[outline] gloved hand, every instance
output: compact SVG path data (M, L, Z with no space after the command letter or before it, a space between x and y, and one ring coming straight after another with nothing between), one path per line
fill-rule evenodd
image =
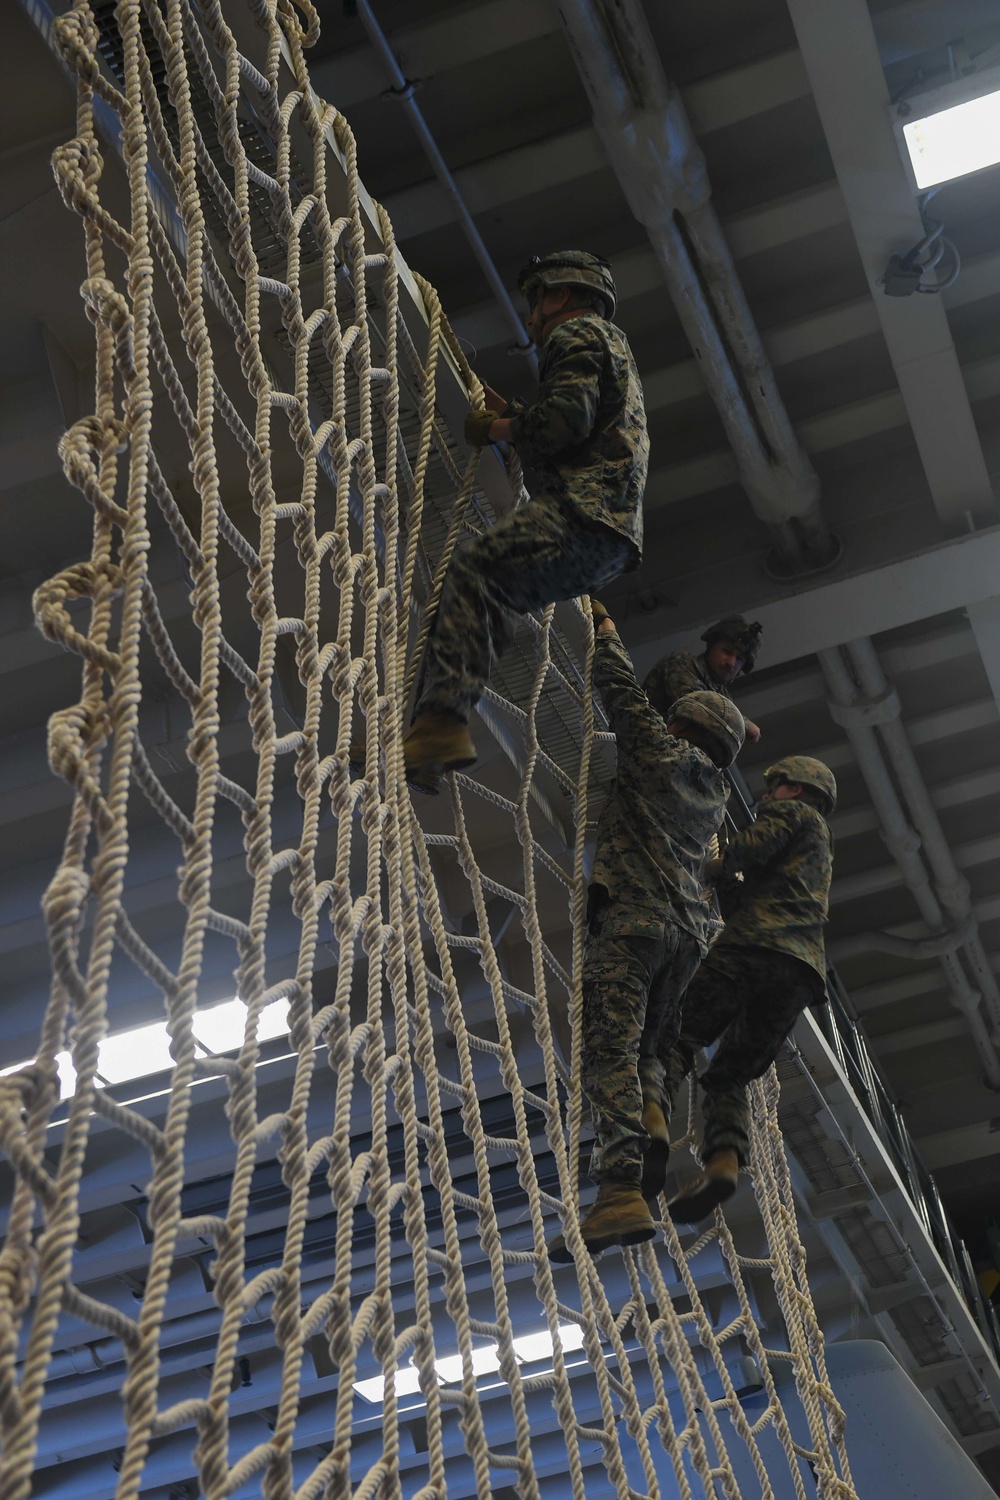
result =
M465 440L470 446L480 448L488 444L489 440L489 429L493 422L498 419L499 415L496 411L489 409L470 409L465 419L464 426L464 432Z
M591 608L592 612L594 629L596 634L604 620L611 620L609 613L605 607L597 600L591 597Z

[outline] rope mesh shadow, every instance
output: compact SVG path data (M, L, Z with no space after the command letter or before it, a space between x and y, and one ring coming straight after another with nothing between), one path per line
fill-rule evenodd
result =
M52 158L58 189L83 226L87 266L81 292L96 338L95 408L60 444L66 475L93 509L92 555L37 590L38 628L82 660L81 696L49 723L50 765L73 792L63 857L44 898L53 980L36 1062L0 1080L0 1139L16 1180L0 1262L0 1490L10 1500L30 1495L46 1387L66 1317L115 1345L123 1373L118 1498L147 1494L177 1451L205 1497L263 1494L269 1500L489 1494L506 1483L528 1500L557 1472L576 1500L595 1493L594 1450L617 1497L773 1495L762 1440L788 1494L855 1498L809 1287L776 1113L776 1076L755 1087L752 1173L767 1241L762 1256L741 1253L724 1219L683 1248L668 1219L665 1243L624 1254L617 1305L580 1242L576 1205L583 1117L577 1051L586 824L607 777L609 739L593 716L590 612L580 603L526 623L482 705L480 769L449 778L446 796L413 809L402 774L401 736L423 633L417 600L434 599L455 541L492 516L438 409L443 372L481 394L432 288L402 266L386 214L363 193L348 123L311 91L304 53L319 31L310 0L124 0L76 6L55 23L57 45L77 80L78 134ZM140 1302L76 1275L88 1146L98 1128L143 1161L149 1261ZM165 1016L173 1068L159 1105L101 1085L100 1050L124 984ZM179 1390L163 1369L172 1275L193 1244L210 1253L211 1373ZM239 1417L232 1380L246 1326L265 1322L269 1434ZM241 1047L214 1058L197 1041L217 976L234 967L247 1022ZM171 840L179 872L172 930L148 918L135 856L152 837ZM184 1188L210 1121L227 1123L226 1201L218 1211L190 1207ZM259 1168L278 1160L287 1206L276 1251L248 1257ZM753 1421L733 1387L733 1351L754 1360L767 1401ZM540 1374L518 1353L526 1291L552 1355ZM395 1377L414 1368L425 1439L415 1458L401 1443L408 1406ZM261 1015L279 1000L288 1004L288 1043L277 1063L260 1034ZM560 1213L580 1267L554 1271L543 1250ZM106 167L98 126L110 117L120 126L125 186ZM318 1261L309 1235L322 1182L336 1228ZM791 1367L805 1421L793 1436L774 1371ZM779 1315L761 1329L752 1277L772 1282ZM375 1371L384 1381L377 1427L355 1384ZM56 1057L69 1046L77 1078L62 1106ZM702 1269L710 1258L728 1275L726 1295L707 1294ZM365 774L352 779L348 746L365 736ZM320 1391L322 1420L303 1425L303 1402ZM444 1381L439 1361L457 1351L459 1374ZM175 728L157 743L166 698Z

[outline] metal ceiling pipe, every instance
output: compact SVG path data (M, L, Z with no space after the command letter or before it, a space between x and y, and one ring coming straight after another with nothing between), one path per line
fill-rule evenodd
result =
M521 318L473 219L468 207L414 96L415 82L407 78L368 0L357 0L357 13L391 80L390 93L400 103L411 123L431 167L450 203L461 228L489 285L495 300L513 334L515 351L525 355L533 370L537 373L538 357Z
M994 1028L1000 1032L1000 988L986 954L972 908L969 883L958 868L917 762L901 715L898 695L886 677L876 650L869 637L849 642L847 648L861 691L869 701L885 701L893 711L878 719L877 731L923 845L934 879L935 889L952 927L968 924L970 931L964 945L976 981L980 988Z
M921 838L909 822L882 754L874 726L882 715L892 715L892 702L885 697L870 703L863 698L838 647L818 652L818 659L829 689L828 706L832 719L844 728L871 796L879 821L880 836L897 864L904 881L913 894L931 938L950 936L954 929L950 928L921 854ZM952 1003L964 1017L991 1087L1000 1089L1000 1062L980 1007L981 995L969 982L956 951L942 953L938 960L948 983Z
M741 481L759 518L771 529L774 544L767 567L775 578L793 577L831 565L840 555L840 545L830 532L820 507L819 480L789 420L714 207L704 157L695 139L677 88L667 80L639 0L557 0L556 9L592 106L594 124L635 217L644 225L706 384L726 428Z

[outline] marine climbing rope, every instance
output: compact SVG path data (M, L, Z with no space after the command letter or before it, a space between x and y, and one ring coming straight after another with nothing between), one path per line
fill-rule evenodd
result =
M36 1061L0 1080L0 1140L17 1182L0 1257L0 1491L10 1500L29 1496L51 1362L67 1318L119 1351L124 1432L115 1496L148 1494L155 1457L182 1438L198 1494L306 1500L403 1494L399 1372L415 1369L427 1428L423 1454L407 1456L406 1492L425 1500L512 1484L525 1500L543 1495L532 1424L541 1397L555 1409L559 1472L579 1500L594 1446L618 1497L773 1495L776 1461L798 1500L855 1496L809 1288L776 1112L775 1075L754 1087L753 1177L766 1244L744 1254L723 1219L684 1246L667 1220L664 1241L623 1254L628 1295L614 1304L579 1239L577 1204L583 1116L574 1025L582 958L584 845L609 748L589 691L592 632L585 602L527 622L482 705L478 772L453 776L438 804L410 805L400 746L427 616L457 538L492 519L472 458L459 454L440 412L444 378L483 396L432 288L404 267L386 214L363 192L348 122L312 91L305 57L319 27L309 0L124 0L77 5L54 22L53 39L77 86L77 135L52 157L58 188L84 230L83 300L96 337L94 412L68 430L59 448L67 476L93 510L92 554L37 590L38 628L81 660L81 696L50 721L50 764L72 793L63 859L44 897L53 979ZM139 1298L82 1289L77 1274L82 1189L95 1137L143 1153L149 1264ZM102 1086L98 1060L125 973L166 1020L173 1068L159 1106ZM162 1343L176 1266L194 1247L209 1251L210 1371L182 1388L165 1371ZM236 1421L233 1391L241 1331L249 1317L270 1323L275 1386L267 1436ZM217 1214L184 1208L206 1109L228 1123L227 1202ZM136 860L155 826L175 842L176 928L146 923ZM288 1204L280 1247L263 1266L245 1250L257 1169L278 1160ZM218 995L208 980L232 969L246 1015L242 1045L215 1055L199 1043L199 1027ZM552 1368L532 1374L519 1355L511 1289L530 1284ZM318 1181L336 1216L335 1243L320 1265L306 1255ZM380 1427L354 1447L362 1374L382 1375ZM752 1419L734 1385L732 1351L755 1367L765 1400ZM160 706L169 697L188 764L155 752ZM261 1017L286 1004L288 1044L277 1068L261 1037ZM748 1286L750 1274L770 1277L781 1317L762 1331ZM555 1271L543 1249L561 1214L579 1265ZM730 1293L713 1308L698 1269L710 1252L728 1272ZM796 1437L780 1397L779 1370L790 1367L807 1426ZM460 1492L445 1457L456 1422L473 1479ZM322 1441L300 1427L303 1394L324 1390ZM518 1212L497 1203L492 1185L514 1163ZM505 1098L510 1131L491 1134L485 1104ZM76 1087L61 1104L58 1056L70 1050ZM348 746L365 735L365 774L352 779ZM439 1360L458 1351L461 1375L443 1381ZM587 1393L567 1357L581 1345ZM413 1296L398 1295L402 1256ZM320 1388L315 1341L328 1351Z

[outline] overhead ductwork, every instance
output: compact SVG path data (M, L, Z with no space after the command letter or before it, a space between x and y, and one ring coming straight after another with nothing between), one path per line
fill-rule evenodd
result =
M709 392L723 420L742 482L757 516L770 528L774 544L766 565L773 577L792 579L835 563L841 551L821 512L818 477L791 426L712 202L706 165L676 87L667 80L639 0L558 0L557 11L593 109L594 124L635 217L644 225Z
M833 720L844 728L874 804L881 835L929 930L926 939L907 940L888 933L862 934L850 941L849 951L872 949L916 960L937 957L948 985L951 1001L966 1021L990 1087L1000 1089L1000 1064L991 1027L981 1009L983 1000L994 1029L1000 1012L997 982L982 946L967 884L956 867L902 723L898 695L886 679L871 640L857 640L846 648L853 673L839 648L819 652L819 660L829 691L828 707ZM899 791L878 740L882 736ZM971 983L962 960L970 965L978 988Z

